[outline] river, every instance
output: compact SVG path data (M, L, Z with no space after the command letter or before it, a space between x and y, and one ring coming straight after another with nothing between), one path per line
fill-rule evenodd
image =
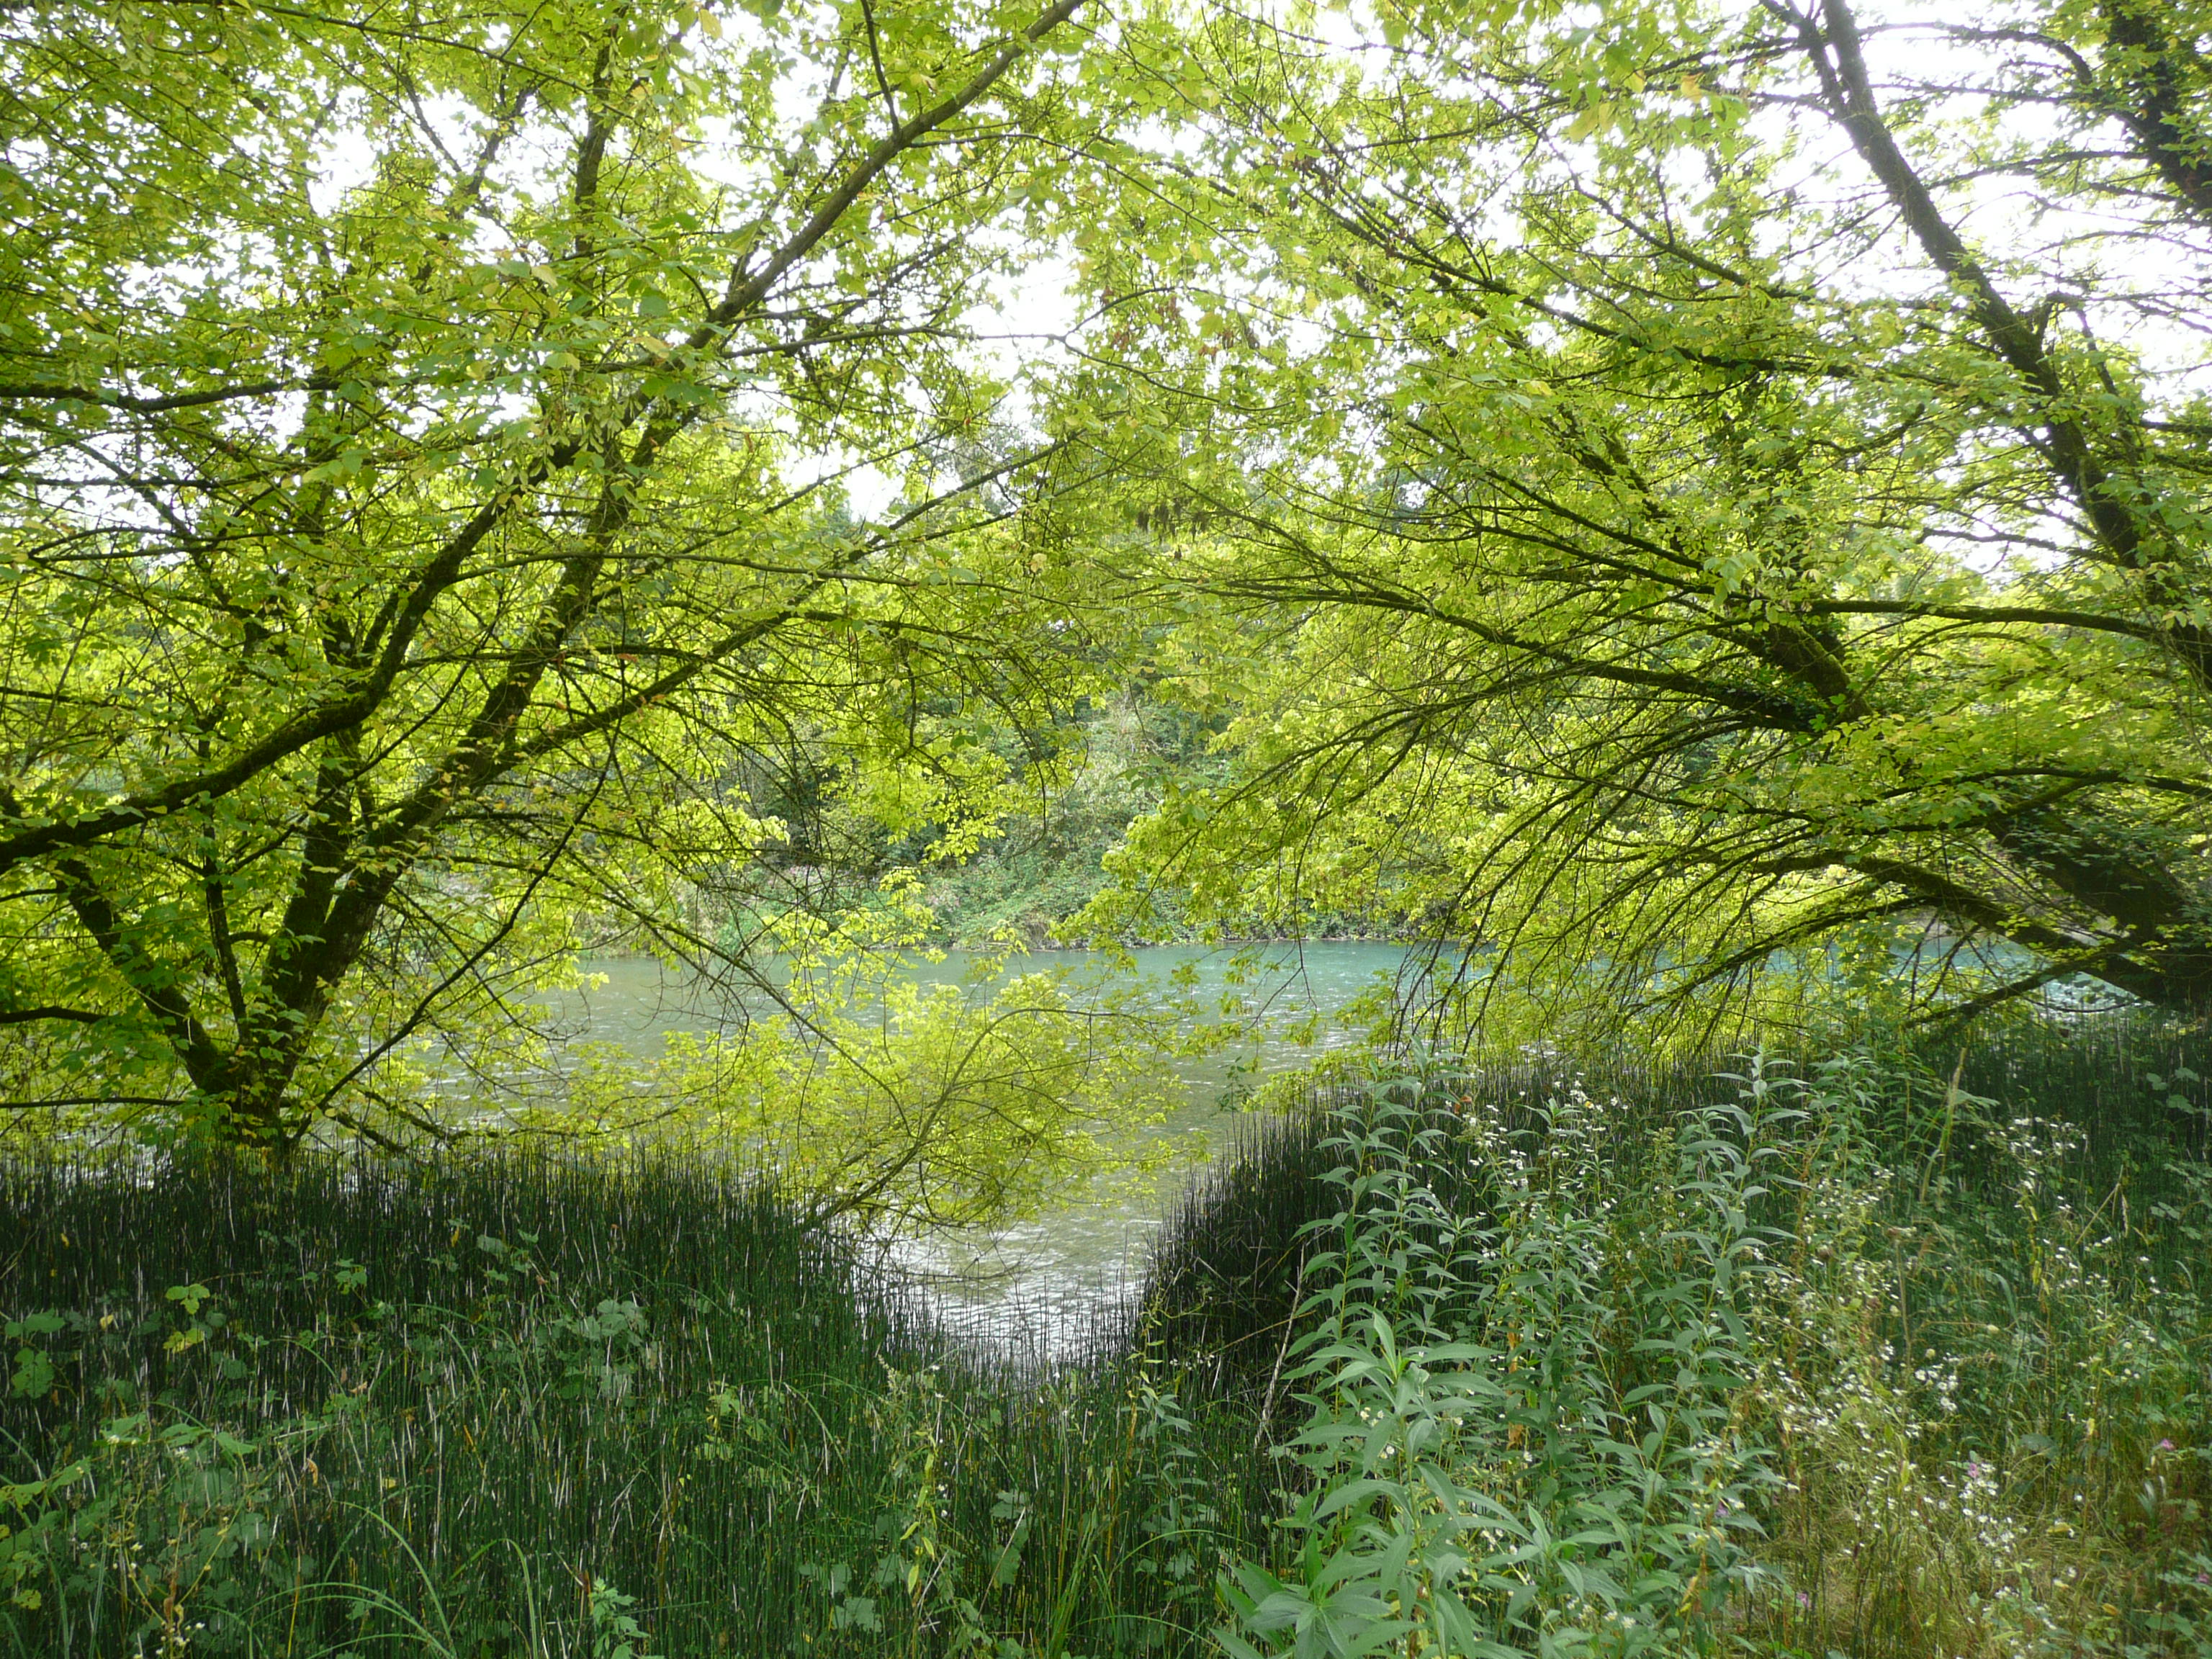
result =
M912 1240L894 1248L897 1261L931 1284L942 1314L953 1323L1003 1342L1047 1353L1066 1350L1140 1271L1146 1241L1194 1171L1188 1162L1149 1177L1100 1177L1048 1211L981 1237ZM1179 972L1212 999L1232 994L1245 1005L1249 1036L1230 1048L1179 1066L1188 1098L1155 1133L1212 1146L1236 1111L1233 1101L1253 1079L1301 1066L1361 1035L1340 1016L1357 998L1392 984L1410 965L1405 945L1355 942L1322 942L1231 951L1159 945L1134 951L1135 973L1161 983ZM578 1042L608 1042L652 1057L669 1031L713 1030L714 1017L684 980L650 958L611 958L583 964L600 982L556 1011ZM1016 970L1063 969L1078 981L1103 970L1103 959L1089 952L1043 951L1017 959ZM969 953L951 951L942 961L910 963L905 970L925 981L962 981L975 963ZM1310 1042L1290 1029L1320 1017Z

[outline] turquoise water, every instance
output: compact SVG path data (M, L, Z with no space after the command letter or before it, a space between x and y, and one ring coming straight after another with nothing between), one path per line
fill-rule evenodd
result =
M1188 1098L1155 1133L1198 1148L1212 1145L1251 1084L1358 1040L1365 1027L1352 1004L1404 988L1399 981L1422 970L1422 955L1395 944L1324 942L1213 951L1182 946L1147 947L1132 952L1139 983L1165 988L1176 977L1215 1009L1225 1002L1236 1008L1240 1037L1222 1051L1178 1064ZM997 1336L1054 1346L1054 1334L1079 1326L1139 1270L1145 1241L1192 1172L1188 1161L1152 1175L1101 1177L1042 1213L984 1237L902 1243L893 1252L904 1266L937 1279L946 1314ZM651 1057L669 1031L713 1031L730 1001L647 958L611 958L584 964L600 982L555 1005L553 1011L575 1042L610 1042ZM1129 979L1096 952L1042 951L1016 958L1012 971L1060 970L1079 988L1110 975L1126 988ZM966 981L977 966L971 953L949 952L942 961L907 963L901 970L927 982Z
M1102 953L1077 951L1033 951L1012 960L1011 972L1058 971L1078 987L1105 981L1166 989L1178 975L1211 1009L1228 1001L1239 1006L1251 1035L1218 1054L1180 1067L1196 1099L1205 1102L1238 1079L1304 1064L1322 1050L1352 1040L1355 1033L1340 1018L1356 999L1395 988L1401 974L1419 970L1404 945L1358 942L1325 942L1211 950L1188 946L1147 946L1133 951L1133 974L1121 972ZM708 1032L723 1024L731 1006L768 1007L768 998L757 993L732 999L648 957L587 960L583 971L601 982L572 996L550 998L553 1014L575 1042L609 1042L649 1057L659 1054L664 1035L674 1031ZM976 975L977 954L954 950L938 961L907 960L900 974L926 983L960 983ZM1291 1029L1320 1015L1316 1041L1305 1042ZM995 977L975 981L987 993Z

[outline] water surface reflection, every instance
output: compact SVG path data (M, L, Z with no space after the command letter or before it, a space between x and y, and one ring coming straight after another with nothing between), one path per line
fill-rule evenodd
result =
M1189 1173L1187 1163L1149 1175L1101 1176L1048 1212L985 1237L915 1241L895 1249L901 1264L933 1279L947 1317L997 1340L1057 1352L1090 1327L1102 1308L1115 1304L1139 1267L1146 1240ZM1135 970L1146 982L1164 986L1175 976L1212 1006L1226 998L1242 1009L1247 1036L1224 1050L1178 1064L1188 1097L1152 1135L1210 1145L1245 1088L1265 1076L1304 1065L1360 1036L1350 1006L1419 966L1402 945L1325 942L1233 951L1182 946L1146 947L1134 951ZM601 982L555 1005L574 1042L608 1042L652 1057L669 1031L713 1031L724 1013L720 998L648 958L611 958L584 964ZM1012 970L1062 969L1079 983L1105 970L1105 958L1090 952L1046 951L1017 958ZM927 981L965 981L977 966L972 954L954 951L940 962L910 963L902 970Z

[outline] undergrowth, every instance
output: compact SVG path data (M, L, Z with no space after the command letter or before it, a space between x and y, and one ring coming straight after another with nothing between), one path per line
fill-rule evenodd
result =
M0 1653L647 1659L727 1653L1079 1659L1215 1652L1320 1659L1748 1654L1778 1659L2212 1659L2212 1178L2203 1158L2205 1083L2186 1050L2033 1032L1949 1054L1863 1052L1816 1066L1575 1070L1555 1057L1480 1076L1437 1069L1330 1091L1247 1139L1165 1234L1145 1300L1080 1365L1009 1367L953 1343L897 1279L723 1168L495 1157L438 1166L306 1158L289 1170L57 1161L1 1167Z
M1401 1079L1327 1115L1340 1197L1334 1215L1310 1224L1304 1329L1290 1351L1304 1419L1287 1447L1305 1477L1277 1563L1242 1562L1227 1587L1233 1652L1483 1656L1720 1652L1852 1656L2212 1655L2212 1536L2205 1510L2212 1432L2212 1318L2203 1299L2212 1199L2206 1166L2155 1139L2115 1141L2090 1158L2082 1127L2005 1107L1911 1069L1860 1058L1829 1063L1802 1080L1754 1065L1723 1103L1662 1113L1567 1082L1539 1095L1448 1073ZM1443 1201L1428 1173L1443 1168L1456 1192L1483 1184L1485 1212Z
M507 1656L641 1659L644 1655L1154 1655L1200 1650L1213 1611L1211 1579L1262 1523L1272 1500L1252 1490L1251 1415L1237 1402L1194 1399L1164 1367L1123 1357L1055 1374L1008 1374L961 1351L855 1252L800 1226L758 1190L714 1169L489 1159L435 1169L310 1161L290 1171L16 1165L0 1174L0 1277L12 1367L0 1428L0 1653Z

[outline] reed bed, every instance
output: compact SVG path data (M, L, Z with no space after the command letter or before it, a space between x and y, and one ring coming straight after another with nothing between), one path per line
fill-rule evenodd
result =
M0 1432L0 1652L76 1656L168 1653L527 1655L1178 1653L1196 1648L1222 1560L1252 1543L1273 1499L1255 1486L1249 1410L1188 1397L1169 1371L1139 1357L1018 1376L988 1364L934 1328L926 1306L852 1243L804 1230L761 1188L725 1170L507 1157L435 1167L308 1158L280 1174L228 1165L14 1164L0 1171L0 1291L15 1362Z

